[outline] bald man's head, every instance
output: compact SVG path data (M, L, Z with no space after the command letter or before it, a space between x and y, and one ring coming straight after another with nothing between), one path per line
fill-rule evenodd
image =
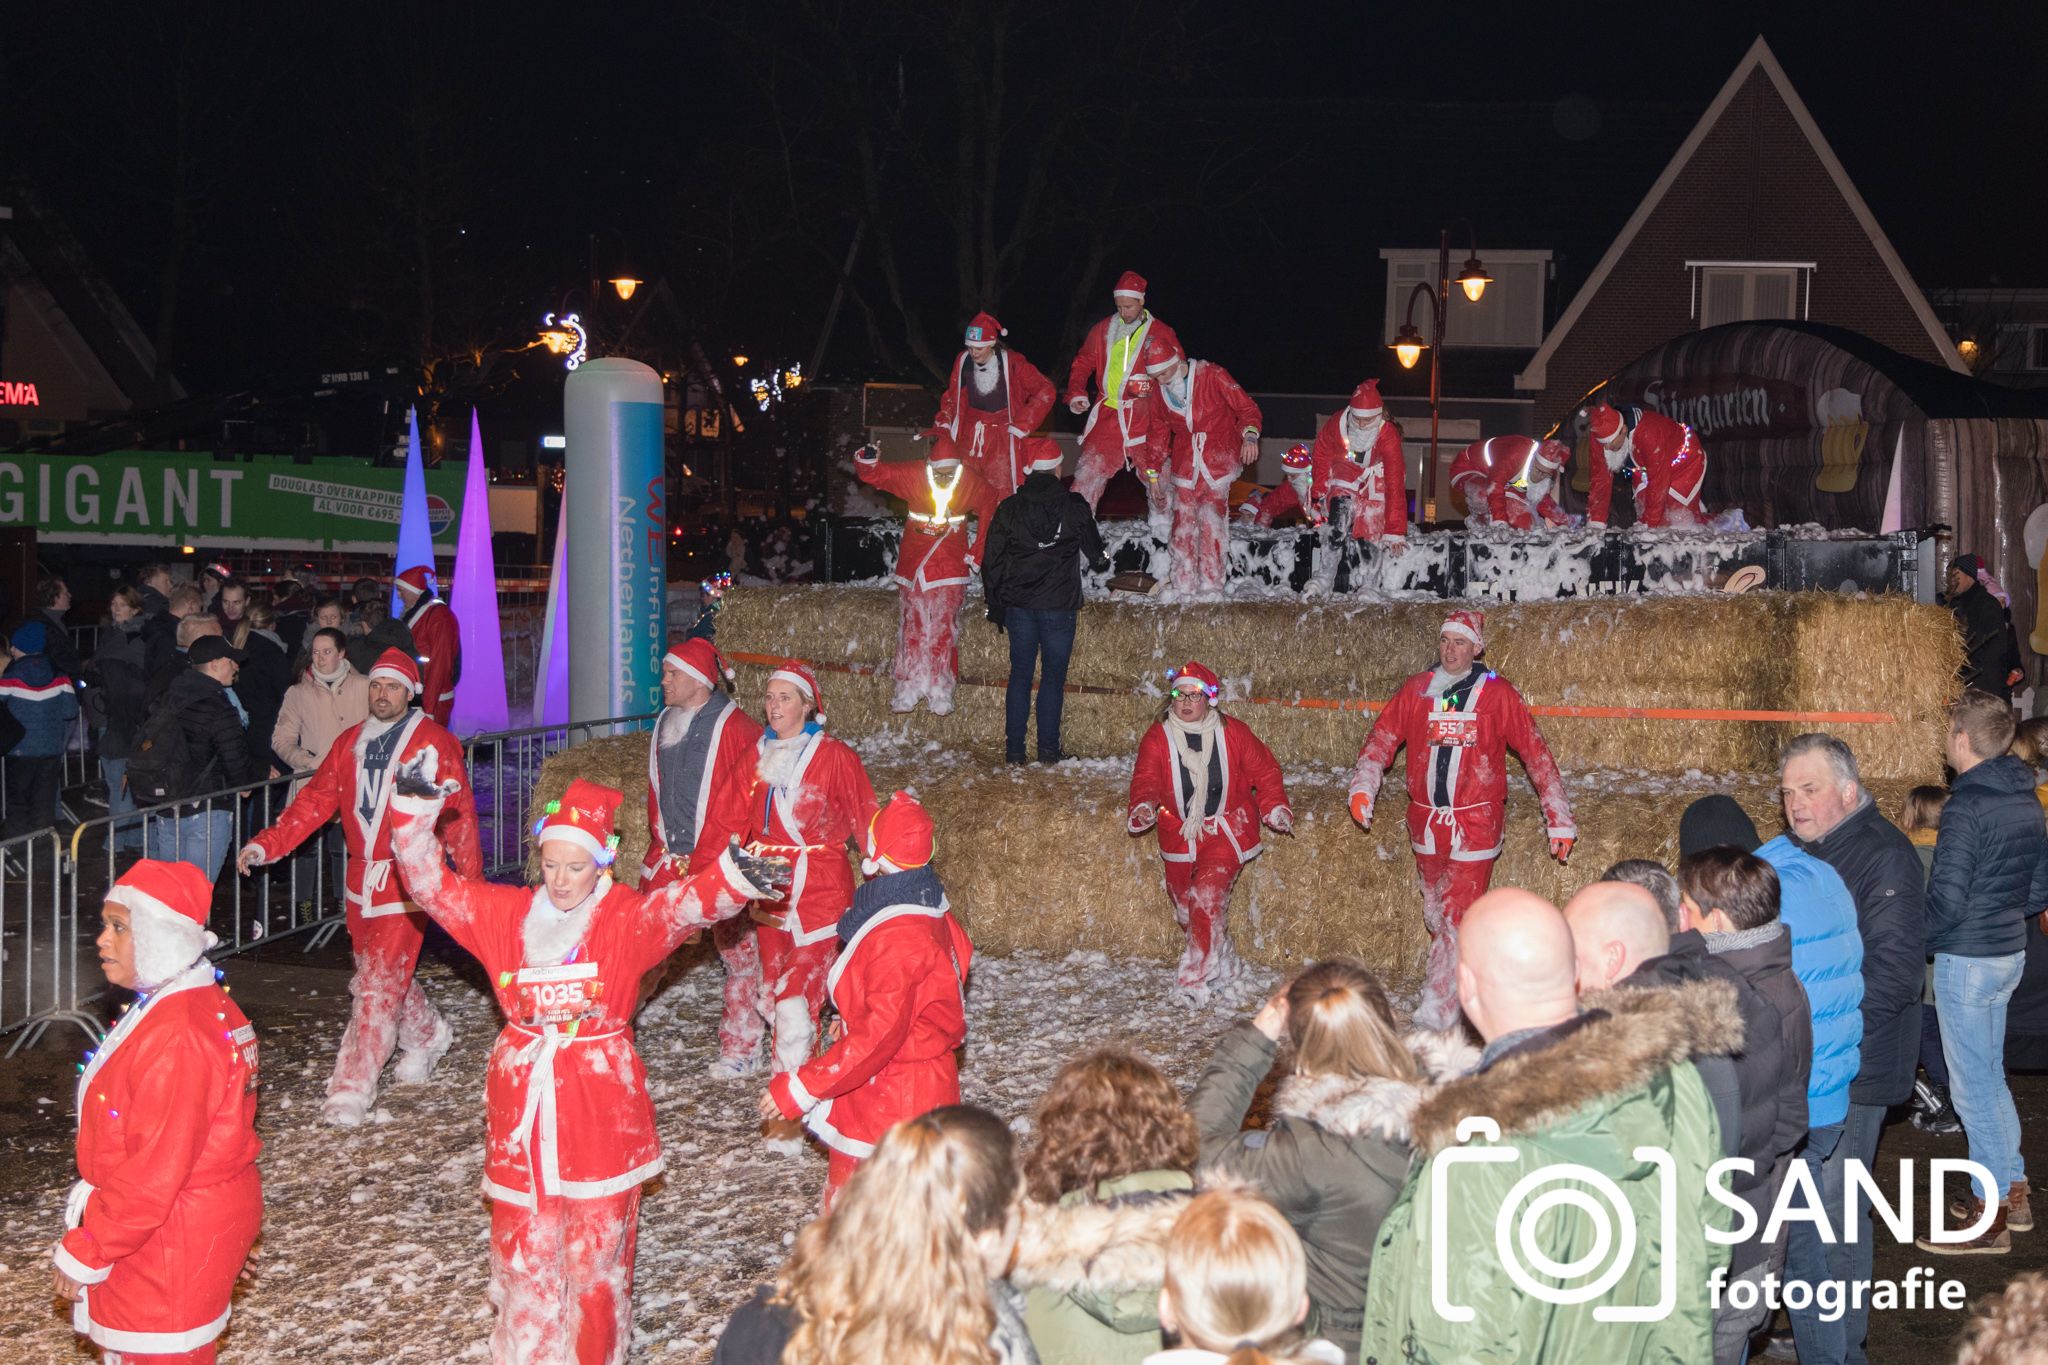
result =
M1631 882L1596 882L1579 891L1567 904L1563 912L1573 938L1581 992L1604 989L1634 972L1643 961L1668 952L1670 935L1660 906L1647 889Z
M1459 933L1458 993L1461 1005L1476 1030L1487 1041L1512 1032L1559 1023L1577 1013L1576 965L1572 935L1560 910L1540 897L1520 889L1506 888L1483 895L1465 915Z

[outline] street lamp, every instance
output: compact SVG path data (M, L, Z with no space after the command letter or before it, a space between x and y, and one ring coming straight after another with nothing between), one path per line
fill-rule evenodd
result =
M1444 343L1449 290L1453 279L1449 270L1449 229L1440 229L1439 263L1435 283L1419 281L1410 292L1402 326L1390 346L1403 368L1413 369L1424 349L1430 352L1430 386L1431 436L1420 505L1423 521L1434 521L1440 418L1440 356ZM1468 236L1468 258L1455 279L1469 301L1477 303L1492 280L1476 253L1476 238L1469 220L1459 219ZM1431 333L1427 339L1415 325L1413 311L1417 297L1429 299Z
M629 301L643 281L634 277L622 275L608 281L621 301Z

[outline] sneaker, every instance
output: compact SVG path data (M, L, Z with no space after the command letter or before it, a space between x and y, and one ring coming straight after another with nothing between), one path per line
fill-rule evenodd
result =
M1963 1126L1959 1116L1951 1104L1945 1104L1940 1109L1925 1111L1916 1108L1909 1121L1917 1130L1933 1135L1955 1135L1963 1132Z
M1752 1352L1752 1358L1774 1360L1797 1361L1799 1357L1795 1338L1790 1332L1770 1336L1761 1350Z
M1915 1246L1921 1250L1935 1255L2000 1255L2010 1253L2011 1247L2006 1210L2002 1202L1997 1209L1989 1226L1974 1238L1959 1242L1936 1242L1927 1237L1916 1238Z
M761 1068L758 1055L742 1056L720 1056L707 1066L707 1075L713 1080L734 1080L757 1074Z
M2030 1188L2025 1179L2011 1183L2006 1204L2008 1230L2012 1232L2031 1232L2034 1227L2030 1204Z
M359 1126L365 1122L373 1103L373 1097L350 1093L328 1097L323 1107L322 1114L323 1121L332 1126L349 1127Z
M452 1044L454 1037L452 1026L445 1018L437 1018L435 1029L428 1043L418 1048L403 1050L394 1070L395 1081L402 1084L417 1084L425 1081Z
M1005 754L1005 764L1013 766L1025 766L1028 760L1022 752L1014 752Z
M1064 762L1068 756L1062 751L1056 751L1049 753L1041 751L1037 760L1040 764L1053 765Z

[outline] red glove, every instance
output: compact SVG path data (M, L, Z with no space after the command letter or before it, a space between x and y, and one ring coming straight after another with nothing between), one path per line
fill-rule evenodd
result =
M1576 843L1575 838L1568 837L1550 839L1550 853L1561 865L1567 863L1571 851Z
M1353 818L1361 827L1370 828L1373 797L1368 793L1361 791L1352 794L1350 801L1350 810Z

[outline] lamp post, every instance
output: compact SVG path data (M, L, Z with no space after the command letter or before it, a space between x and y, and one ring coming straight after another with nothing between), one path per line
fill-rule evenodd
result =
M1431 434L1420 508L1424 522L1434 521L1440 414L1440 356L1444 343L1449 289L1454 280L1449 271L1449 229L1441 229L1438 269L1435 282L1417 282L1408 297L1403 324L1390 346L1403 368L1412 369L1425 349L1430 352L1430 387ZM1491 278L1476 254L1476 239L1470 221L1460 218L1468 238L1468 258L1455 279L1469 301L1477 304ZM1431 332L1426 340L1414 324L1413 309L1418 295L1429 299Z

